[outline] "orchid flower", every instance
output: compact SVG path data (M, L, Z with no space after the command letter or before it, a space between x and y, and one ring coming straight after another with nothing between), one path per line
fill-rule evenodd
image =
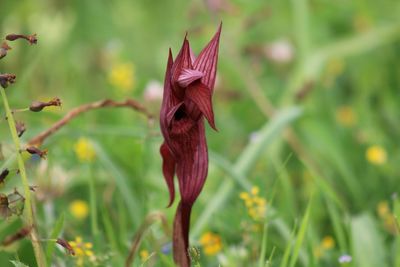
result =
M173 230L173 252L175 262L182 267L190 266L190 261L187 250L189 246L188 239L191 209L202 189L206 179L208 170L208 154L203 116L207 120L211 127L216 130L212 102L212 96L215 82L221 29L221 24L215 35L196 58L190 47L189 42L185 36L182 47L174 61L170 49L164 84L163 100L160 115L160 124L164 142L161 146L160 151L163 161L162 171L170 193L169 207L173 202L175 197L174 179L175 173L178 179L181 199L175 216Z

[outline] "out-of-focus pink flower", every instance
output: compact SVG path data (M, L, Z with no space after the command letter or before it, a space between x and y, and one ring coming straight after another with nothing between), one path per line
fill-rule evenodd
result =
M150 102L162 100L163 96L163 87L161 83L159 81L155 80L150 80L152 81L149 81L144 90L143 96L145 100L145 101Z
M273 61L277 63L287 63L291 61L292 61L294 55L293 46L286 40L278 40L266 46L264 50L266 57L272 61Z

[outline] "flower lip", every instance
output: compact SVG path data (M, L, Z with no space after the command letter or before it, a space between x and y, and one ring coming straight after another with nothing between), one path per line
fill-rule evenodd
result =
M201 79L204 75L204 73L200 71L196 70L188 69L183 69L177 81L179 85L179 86L184 87L184 88L189 86L192 83L197 80Z

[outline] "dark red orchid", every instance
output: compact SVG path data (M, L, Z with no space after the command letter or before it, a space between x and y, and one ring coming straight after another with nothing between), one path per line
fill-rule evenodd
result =
M182 47L174 61L170 49L169 53L164 88L163 100L160 115L161 130L164 137L164 142L161 146L160 150L163 160L163 173L169 189L170 197L169 207L173 202L175 196L174 179L175 173L178 178L181 198L174 221L173 238L174 261L181 267L191 266L187 251L189 243L188 238L191 209L202 189L208 172L208 155L203 116L207 119L211 127L216 130L212 105L212 97L215 81L218 56L219 41L221 30L221 25L212 39L196 58L190 47L189 42L185 36Z

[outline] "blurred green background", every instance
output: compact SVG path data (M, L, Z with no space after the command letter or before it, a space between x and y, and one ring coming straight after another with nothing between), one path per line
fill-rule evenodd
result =
M223 21L217 82L213 100L218 132L207 130L210 159L209 175L203 191L194 207L191 226L192 244L200 249L200 266L315 266L400 267L399 221L400 161L400 2L395 0L313 1L299 0L283 1L243 0L97 1L3 0L0 5L0 36L12 33L38 33L38 46L30 46L23 41L8 43L13 48L0 63L0 73L16 73L18 82L6 90L12 108L25 108L34 100L48 100L57 96L63 101L62 108L50 108L40 113L15 113L15 119L26 123L27 131L21 139L25 142L54 123L75 106L107 98L118 100L135 98L157 116L153 121L129 109L101 109L83 114L48 139L41 147L49 150L47 161L27 157L28 176L36 186L36 215L40 236L46 240L57 223L62 225L62 237L80 244L78 236L91 245L84 246L82 256L71 257L57 247L53 256L53 266L123 266L135 234L148 215L154 212L169 222L166 231L158 221L146 231L135 258L134 266L173 266L169 233L176 206L166 209L168 193L161 171L161 162L158 150L162 140L157 123L168 48L176 55L186 32L196 55L212 36ZM9 260L17 260L36 267L30 242L24 240L0 249L0 266L13 266ZM8 160L14 154L6 121L1 120L2 167L16 170ZM0 239L10 235L21 225L21 218L13 216L0 221ZM0 193L7 194L22 186L19 175L12 171ZM353 259L347 263L343 255L350 255ZM53 243L43 239L43 246Z

